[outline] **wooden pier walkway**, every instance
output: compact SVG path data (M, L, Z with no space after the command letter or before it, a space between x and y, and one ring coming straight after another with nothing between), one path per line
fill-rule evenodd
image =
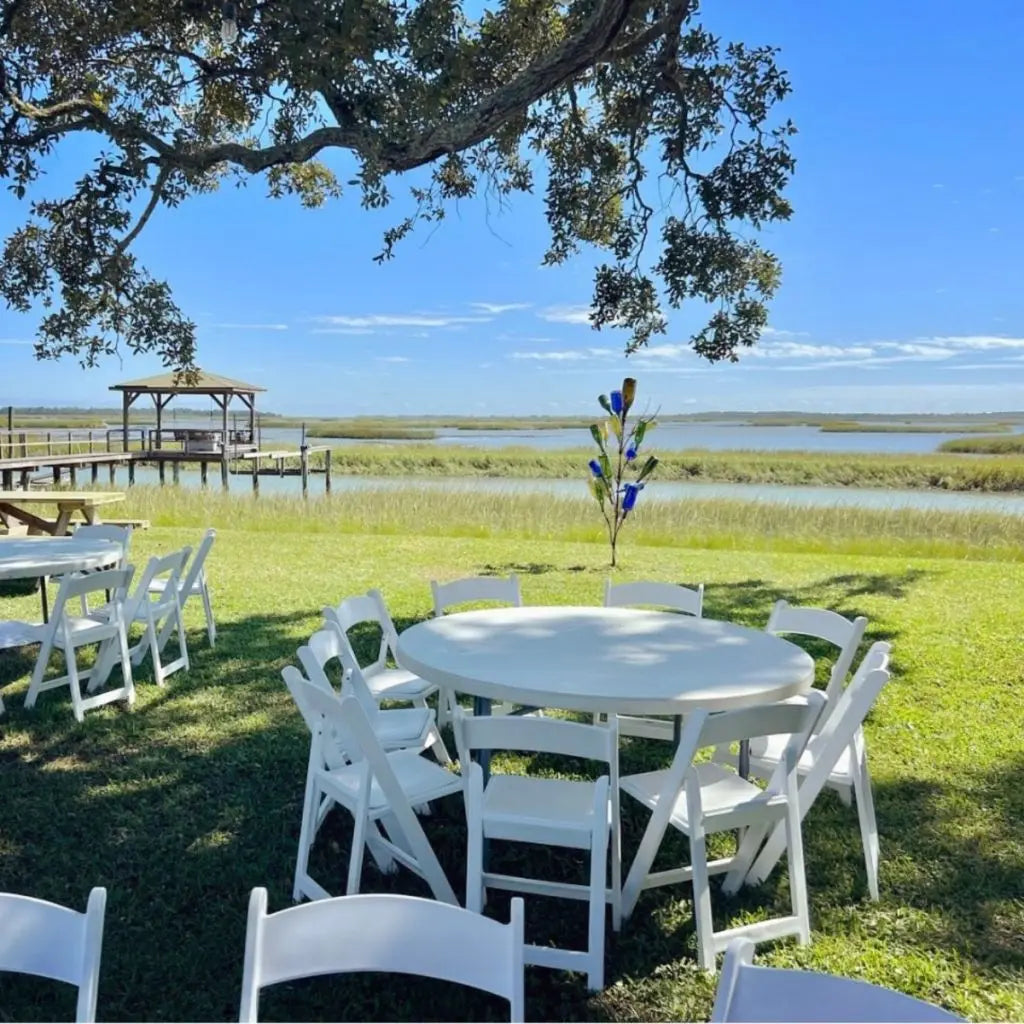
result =
M80 474L88 473L91 482L97 483L102 467L106 467L110 484L115 484L118 469L127 469L129 487L135 483L136 465L155 465L161 485L167 482L167 466L171 467L171 481L179 484L181 466L199 466L201 483L207 485L210 465L219 466L222 486L227 489L230 476L251 475L253 491L258 491L260 475L301 475L303 494L307 493L310 473L323 474L326 492L331 491L331 450L329 446L304 446L297 450L261 450L242 438L219 436L219 431L173 431L174 437L162 436L170 432L131 428L126 438L122 430L0 431L0 490L29 489L43 475L48 486L66 483L76 487ZM323 452L322 467L310 466L310 455ZM291 459L299 464L293 468L286 466Z

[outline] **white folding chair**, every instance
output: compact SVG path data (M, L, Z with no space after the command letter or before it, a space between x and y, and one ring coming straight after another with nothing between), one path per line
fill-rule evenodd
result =
M957 1021L961 1019L933 1005L893 990L861 981L814 972L753 966L754 944L746 939L735 939L727 948L711 1018L711 1022L776 1022L780 1024L804 1024L824 1020L854 1024L881 1024L885 1022L917 1023Z
M337 897L268 914L266 889L255 888L250 898L240 1013L241 1024L258 1021L260 990L278 983L328 974L370 971L410 974L463 984L509 1000L511 1022L524 1021L523 908L521 899L512 899L510 923L506 925L455 906L405 895L362 895Z
M652 606L659 609L667 609L700 618L702 614L704 585L700 583L695 589L676 584L653 581L642 581L614 584L607 578L604 593L604 607L617 607ZM679 727L674 719L619 715L619 733L626 736L673 740L678 738L677 731ZM595 722L601 717L595 716Z
M520 608L523 603L518 577L513 573L507 577L478 576L466 577L445 583L431 580L430 584L434 603L434 617L442 617L453 607L469 603L493 602ZM457 697L455 693L445 690L438 699L438 719L440 724L447 722L457 704ZM492 706L492 714L508 714L515 708L511 703L502 702Z
M151 558L139 582L125 602L125 620L129 629L133 622L142 624L144 631L138 642L129 648L133 667L140 665L148 652L152 658L155 682L162 687L167 677L180 669L188 670L190 666L187 642L178 594L181 571L192 549L186 547L161 557L155 556ZM161 643L160 637L165 628L177 634L179 656L171 663L164 663L160 657L166 640ZM159 590L152 590L152 583L159 579L166 585ZM103 666L109 672L110 664Z
M398 635L380 591L373 589L362 595L347 598L336 606L324 608L323 615L327 625L340 631L350 644L349 633L354 627L368 623L379 629L381 635L376 660L361 666L363 676L371 692L378 701L385 699L410 702L415 706L426 707L426 698L438 690L437 686L399 667L389 666L389 659L394 661Z
M606 728L551 718L470 716L457 707L453 721L464 776L468 839L466 909L480 912L488 888L589 901L588 948L582 951L527 945L525 962L545 967L586 972L590 990L600 990L604 986L605 904L611 903L614 929L620 925L621 857L617 791L618 771L617 734L614 721ZM588 885L549 881L483 870L484 841L505 840L551 845L590 852L590 876ZM602 762L609 770L595 782L519 775L491 775L485 785L481 766L470 759L473 751L497 749L552 753ZM611 848L611 886L606 883L609 844Z
M631 914L643 889L692 880L699 966L710 972L715 971L715 956L736 936L747 936L759 941L795 934L803 945L809 942L810 932L802 840L797 796L796 765L825 698L814 690L801 703L769 705L711 714L696 711L687 718L670 768L621 778L621 789L653 811L623 888L622 903L624 917ZM715 932L712 920L709 875L734 870L743 878L764 836L761 825L782 822L785 831L793 914ZM723 766L711 762L693 763L699 749L741 741L752 736L788 734L783 761L764 790ZM651 867L669 825L688 836L691 857L689 866L652 873ZM708 833L744 829L735 855L708 862L705 845Z
M70 984L78 988L76 1022L95 1022L106 903L106 888L96 887L91 890L84 914L54 903L16 894L0 893L0 970L37 976Z
M311 742L293 894L295 900L328 898L331 894L310 876L308 866L310 851L319 827L333 803L341 805L353 816L354 826L346 888L347 895L358 893L365 849L368 845L382 870L389 870L394 860L423 877L438 900L454 904L459 903L412 808L462 790L462 779L411 750L384 752L360 703L353 697L338 698L302 676L298 670L290 666L281 672L298 706L319 717ZM339 747L348 753L349 762L337 766L332 756ZM337 737L324 743L329 730Z
M317 631L310 638L307 645L298 649L297 655L309 680L320 685L323 690L334 692L327 672L332 663L337 663L342 679L340 693L342 697L351 694L359 701L369 719L383 750L408 749L419 751L430 747L439 763L450 764L451 760L436 724L433 708L417 707L382 710L371 692L349 643L340 630L328 628Z
M890 679L889 664L890 644L877 641L866 654L853 679L845 689L820 731L813 732L798 763L799 784L798 789L799 811L802 821L823 788L844 788L855 796L858 813L869 891L872 899L878 900L879 839L862 725L881 690ZM781 855L784 843L782 832L775 828L747 875L747 882L756 883L766 879ZM755 774L766 778L778 763L780 754L775 737L752 740L751 768ZM740 879L729 879L725 888L737 888Z
M203 605L209 644L213 648L216 638L216 627L205 567L206 559L216 537L216 531L212 528L207 530L186 569L179 580L178 593L180 606L184 609L190 597L199 597ZM160 634L160 648L162 652L173 630L173 622L169 619L164 625ZM157 578L150 581L149 592L155 594L162 594L166 588L167 579Z
M130 705L135 699L127 639L126 593L135 569L130 566L124 569L113 569L85 574L71 574L63 576L49 621L35 628L41 646L25 700L25 708L33 708L40 693L63 686L70 687L73 711L77 721L82 721L85 710L123 699ZM86 697L82 697L81 684L88 681L90 694L105 682L113 665L121 662L122 686ZM88 604L88 596L101 592L111 594L111 600L82 615L72 615L68 603L76 600ZM63 652L66 668L65 675L44 679L52 650L56 647ZM95 663L89 670L79 670L76 649L98 643Z

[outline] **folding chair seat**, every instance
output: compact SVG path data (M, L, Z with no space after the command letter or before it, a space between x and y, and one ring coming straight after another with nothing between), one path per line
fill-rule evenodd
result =
M260 990L273 984L327 974L371 971L410 974L459 983L498 995L510 1002L510 1021L523 1022L523 901L512 899L510 921L507 925L444 903L404 895L362 895L337 897L268 914L266 889L256 888L250 898L240 1013L242 1023L258 1021Z
M338 629L319 630L311 636L307 645L298 649L297 655L309 680L319 685L327 692L335 692L327 673L328 667L336 662L342 677L340 696L353 695L360 702L384 750L413 749L417 752L430 747L439 763L449 764L451 760L436 724L433 708L415 707L381 710L366 682L357 660L345 636Z
M862 981L814 972L753 966L754 944L747 939L735 939L727 948L711 1018L711 1022L776 1022L780 1024L808 1024L822 1020L876 1024L884 1022L934 1022L957 1021L961 1019L931 1004L889 989Z
M127 566L132 533L132 528L113 524L104 524L80 524L74 528L73 535L76 539L104 540L114 542L120 547L121 555L116 564L108 567L122 569ZM81 599L81 614L86 616L89 612L89 606L84 595ZM94 569L78 570L83 574L98 571ZM63 576L52 577L59 584Z
M25 631L33 629L41 646L25 700L25 708L33 708L40 693L63 686L70 687L73 711L77 721L82 721L86 710L124 698L130 706L135 699L127 639L126 593L134 572L133 566L125 569L114 569L85 574L71 574L63 576L49 622L34 627L26 623L22 624ZM110 667L121 662L122 686L87 697L82 697L81 684L88 681L90 694L108 679ZM111 593L111 600L84 615L71 615L69 601L88 602L89 594ZM45 674L53 648L63 651L66 668L65 675L46 679ZM77 648L98 644L95 664L84 671L78 667Z
M462 790L461 778L411 750L384 751L363 708L355 697L342 698L303 677L294 666L284 668L282 675L299 708L318 718L311 741L293 895L294 900L327 898L331 894L311 877L307 863L318 828L335 802L352 814L354 825L346 888L348 895L359 891L365 847L369 847L381 870L391 870L394 860L423 877L438 900L456 905L458 901L412 808ZM337 750L345 750L347 761L338 764Z
M419 707L426 707L426 698L437 691L437 686L402 668L389 666L389 660L395 660L398 634L380 591L373 589L362 595L347 598L337 605L323 609L325 624L340 631L350 645L349 632L356 626L368 623L380 628L381 636L377 657L373 662L361 666L364 679L376 700L405 701Z
M183 611L190 597L200 597L203 606L209 645L213 648L216 638L216 627L205 567L206 559L216 537L216 531L212 528L207 530L187 567L179 579L178 592L179 602ZM151 581L148 589L151 594L163 594L167 585L167 579L157 577ZM173 622L169 619L164 625L160 634L160 651L165 646L173 630Z
M527 945L526 963L552 968L584 971L591 991L604 987L605 905L611 903L614 929L620 925L621 853L617 790L617 734L614 720L609 727L599 727L552 718L469 716L460 708L455 709L454 727L464 773L468 839L466 905L468 910L481 911L488 888L588 901L588 947L582 951ZM583 851L589 854L590 876L588 885L552 881L502 874L483 869L484 842L492 840L538 843ZM481 766L470 759L473 751L494 749L553 753L603 762L609 770L595 782L511 775L491 775L485 784ZM609 845L611 849L611 886L606 881Z
M613 584L609 578L605 584L604 607L624 607L651 606L660 610L666 609L700 618L702 614L704 585L700 584L694 589L677 584L652 581L642 581ZM673 740L677 740L681 719L619 715L619 733L626 736ZM596 722L601 716L595 716Z
M692 881L699 966L714 973L716 952L721 952L732 938L743 935L762 940L795 934L803 945L809 942L809 922L802 842L797 796L796 766L811 729L824 703L824 696L814 690L800 703L783 703L712 714L696 712L688 716L670 768L621 778L621 789L653 811L625 883L622 896L623 916L630 916L643 889L686 881ZM792 904L792 915L714 932L712 920L709 874L732 871L742 880L766 834L763 826L781 823L785 833ZM726 767L710 762L694 764L695 755L703 748L739 742L755 735L788 735L783 759L765 790L744 779ZM691 857L689 866L656 872L650 870L669 825L688 836ZM707 834L744 829L735 855L708 862L706 852Z
M823 788L844 789L855 796L870 896L876 901L879 897L878 878L880 853L878 832L863 730L863 723L879 694L890 678L889 666L890 644L876 641L866 654L852 680L842 693L820 730L813 732L797 765L799 812L802 821ZM756 883L766 879L781 855L784 839L782 834L776 830L771 835L748 873L747 882ZM765 778L775 769L780 759L776 737L751 740L751 771ZM731 879L729 888L737 888L740 881Z
M463 604L494 603L520 608L523 603L518 577L513 573L506 577L474 576L443 583L432 580L430 584L433 598L435 618L443 616L452 608ZM446 689L438 701L438 720L443 724L449 720L457 704L457 695ZM509 714L515 709L511 702L500 702L491 706L493 715Z
M81 913L60 905L34 898L8 893L0 893L0 970L37 976L70 984L78 989L75 1021L90 1024L95 1021L106 902L106 889L98 887L91 889L85 913Z

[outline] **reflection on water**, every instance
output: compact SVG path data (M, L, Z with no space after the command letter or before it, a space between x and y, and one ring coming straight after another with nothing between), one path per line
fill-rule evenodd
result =
M886 509L907 508L958 511L980 511L1024 515L1024 494L983 494L937 491L795 486L725 483L699 483L675 481L656 481L647 494L647 500L681 501L688 499L728 499L813 507L856 507ZM541 493L593 501L583 480L566 480L491 478L429 478L342 476L335 474L331 483L335 493L416 488L446 492L457 491L483 493ZM263 475L259 479L260 493L300 494L300 477ZM251 492L251 478L243 473L231 477L230 490L242 494ZM158 484L157 470L136 467L136 483ZM182 486L199 487L199 471L182 469L181 477ZM320 473L310 476L310 494L323 493L324 479ZM220 487L219 475L211 474L210 486Z

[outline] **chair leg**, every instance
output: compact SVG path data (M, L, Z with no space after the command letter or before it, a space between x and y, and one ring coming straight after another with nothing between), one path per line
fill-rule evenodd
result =
M466 908L475 913L482 913L485 896L483 877L483 850L484 842L482 820L482 795L479 791L476 776L480 773L472 772L466 794L467 846L466 879Z
M588 928L588 975L587 986L590 991L600 991L604 986L604 968L607 860L609 841L609 830L606 823L596 824L592 834L590 857L590 882Z
M83 722L84 712L77 662L77 649L72 645L68 645L64 649L67 677L70 690L74 717L79 722Z
M860 759L853 763L855 796L865 860L868 887L871 900L879 900L879 883L878 878L880 854L878 829L875 814L871 784L866 758L862 746Z
M354 815L354 825L346 888L346 895L358 894L366 846L367 812L365 808L360 805Z
M38 696L53 647L52 636L47 636L43 642L34 667L24 706L28 709L33 709Z
M795 799L790 802L785 820L787 855L787 861L793 913L797 917L799 930L798 939L801 945L810 944L810 935L809 912L801 824L797 805Z
M317 829L317 816L319 800L319 791L311 772L307 777L300 830L293 887L293 901L298 902L302 899L303 893L301 882L308 874L308 864L310 851Z
M118 643L120 654L122 677L128 705L133 705L135 701L135 692L129 652L128 649L126 629L122 623L118 633Z
M697 945L698 965L709 973L715 973L716 967L709 876L707 866L706 839L703 825L695 823L690 834L690 848L692 871L692 879Z
M180 648L180 652L179 657L182 662L182 666L186 672L190 670L190 658L188 650L186 633L183 620L182 609L180 603L176 601L174 615L177 626Z
M208 639L210 647L214 647L216 639L216 626L213 614L211 597L207 586L204 580L201 586L201 594L207 626Z
M139 659L139 664L144 657L146 640L148 642L149 649L153 663L154 678L157 685L163 687L166 683L160 653L159 640L151 613L147 616L146 631L146 637L139 649L142 655Z

